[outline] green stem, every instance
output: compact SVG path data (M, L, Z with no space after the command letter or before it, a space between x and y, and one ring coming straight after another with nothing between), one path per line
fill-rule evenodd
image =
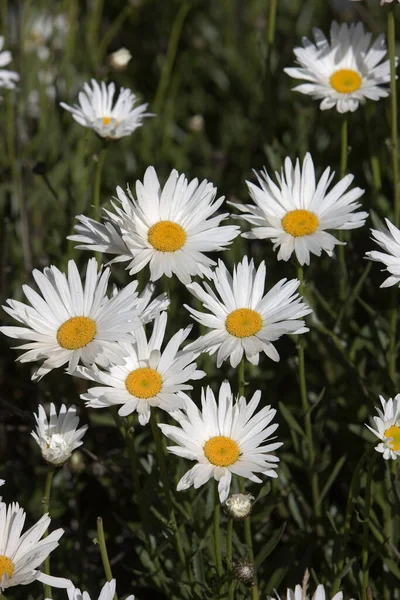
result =
M45 486L44 495L42 499L43 510L43 514L49 513L50 507L51 488L52 484L53 477L55 470L55 466L49 464L47 474ZM50 566L50 556L47 556L45 560L43 570L46 575L51 575ZM51 588L48 584L44 584L44 598L51 598L52 593ZM48 536L49 532L47 528L43 536L44 538Z
M238 367L238 393L239 397L244 396L245 380L245 358L244 355Z
M399 228L400 205L399 184L398 159L398 133L397 100L396 71L395 38L395 4L392 4L388 12L387 30L391 80L390 78L391 102L391 140L392 160L393 182L394 206L394 225ZM394 384L396 380L396 343L397 321L397 303L395 293L392 293L391 303L392 305L390 319L389 346L388 360L389 366L389 375Z
M362 561L362 570L363 574L362 579L362 600L367 600L367 591L369 575L368 562L368 558L369 526L369 521L371 502L371 497L372 479L375 462L375 454L371 459L368 464L367 477L365 493L365 509L363 527Z
M163 66L154 102L154 109L157 115L159 114L163 106L175 59L178 45L182 30L183 24L191 6L191 2L183 2L173 24L169 41L167 53Z
M254 563L254 555L252 539L251 526L251 515L244 518L244 527L245 541L248 551L250 560ZM257 575L255 572L255 582L251 589L252 596L252 600L258 600L259 597L257 579ZM241 477L239 480L240 484L240 489L241 493L245 494L245 486L244 481Z
M267 35L268 49L269 54L274 43L275 37L276 14L277 8L277 0L271 0L269 1L268 24L268 31Z
M169 518L175 534L175 539L177 551L181 562L186 568L190 579L191 577L191 571L189 566L186 562L184 551L180 537L180 533L178 528L169 485L169 482L164 452L160 432L154 413L154 411L151 411L150 424L155 444L157 457L160 471L160 475L163 488L169 513Z
M391 101L391 134L393 182L394 200L394 224L399 227L400 205L398 163L398 133L397 110L397 97L396 74L395 36L395 4L392 4L389 10L388 15L387 27L388 33L388 45L390 65L390 73L391 77L390 81Z
M233 564L233 519L228 517L227 526L227 536L226 540L227 550L227 564L229 572L233 571L232 570ZM233 577L228 586L228 596L229 600L234 600L234 582Z
M216 562L217 570L219 577L221 578L223 574L222 557L221 553L220 532L220 503L218 491L218 485L215 481L214 490L214 545Z
M305 368L304 345L303 337L299 337L297 345L298 353L298 371L300 391L305 428L308 450L308 465L307 469L310 474L314 513L319 523L322 514L321 509L318 475L315 466L315 452L312 427L310 407L308 399ZM298 266L298 278L300 282L299 290L299 294L303 296L304 280L303 266Z
M340 180L345 177L347 169L348 145L348 121L346 116L342 118L341 129L341 144L340 167ZM346 298L347 269L346 265L344 245L340 244L338 247L339 275L339 297L342 303ZM338 232L338 238L340 242L344 242L344 232L340 230Z
M358 485L361 469L365 459L369 455L370 451L369 448L362 456L359 461L356 468L353 473L348 496L347 501L345 518L339 558L336 570L336 574L332 588L332 596L338 592L341 580L341 576L344 566L346 550L350 533L351 520L353 511L353 503L356 487Z
M98 153L96 169L95 173L94 188L93 202L94 206L94 219L97 220L100 218L100 204L101 186L102 172L106 154L107 148L105 144Z
M97 537L101 555L104 571L107 581L112 581L113 577L110 564L106 545L103 525L103 521L101 517L97 517ZM114 600L118 600L117 594L115 592L114 596Z

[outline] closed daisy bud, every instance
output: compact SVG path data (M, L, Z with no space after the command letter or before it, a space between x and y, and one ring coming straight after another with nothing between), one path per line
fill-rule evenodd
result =
M254 563L250 559L246 558L242 558L234 562L233 570L234 576L241 582L247 585L255 585L255 579L256 571Z
M108 58L111 68L117 71L121 71L125 69L132 57L132 56L129 50L123 47L116 51L110 54Z
M245 494L237 493L239 494L234 494L228 498L225 505L225 509L229 517L236 519L242 519L250 515L253 503L255 499L251 494Z
M39 405L38 410L38 415L34 414L37 424L36 431L31 433L41 450L42 455L45 461L57 467L65 463L70 457L73 451L83 443L81 439L86 432L87 426L77 429L79 423L79 419L76 415L76 407L72 406L67 410L64 404L61 406L58 416L55 408L55 404L51 403L50 408L50 418L48 419L43 406Z

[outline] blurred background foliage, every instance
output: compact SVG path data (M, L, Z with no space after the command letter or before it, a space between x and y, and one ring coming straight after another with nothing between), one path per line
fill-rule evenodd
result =
M173 167L189 177L209 178L228 199L248 202L245 180L254 180L252 169L278 170L285 156L302 158L309 149L320 174L329 165L338 173L340 160L340 116L334 111L321 112L313 100L292 92L293 83L282 69L294 63L293 47L316 26L328 32L332 20L362 20L375 36L385 30L385 13L376 2L279 0L274 41L271 32L270 5L266 0L175 0L1 1L2 32L21 78L18 91L4 91L0 114L0 242L1 248L0 297L22 299L21 283L32 283L31 269L53 264L64 269L70 257L83 266L90 253L77 251L68 240L76 214L92 214L94 174L101 142L92 131L79 126L58 102L73 104L83 83L91 78L115 82L136 92L156 115L132 135L117 141L107 153L100 198L105 206L119 184L124 187L142 178L147 165L154 165L163 183ZM280 450L279 480L247 487L258 499L253 512L253 534L262 597L300 582L306 566L311 569L312 580L330 584L334 578L350 483L361 456L376 442L364 427L380 395L393 396L399 391L397 374L389 375L389 309L396 298L390 290L378 290L383 278L378 265L370 265L362 257L372 246L367 228L346 234L347 302L341 303L338 296L339 271L336 259L314 257L306 272L306 296L314 309L305 338L307 377L317 451L316 465L324 494L321 520L317 523L311 500L309 464L301 458L304 435L296 365L296 338L279 340L280 364L261 357L260 366L247 369L247 395L261 388L264 402L278 408ZM120 595L134 593L138 599L218 598L220 587L212 556L213 485L176 494L175 503L185 542L185 552L199 584L188 585L173 546L149 429L135 424L136 442L141 463L141 494L133 498L128 457L113 421L106 411L87 411L79 397L86 383L54 371L37 384L30 382L30 366L15 364L16 352L10 349L10 341L2 337L2 359L0 363L0 475L8 481L2 490L5 501L18 501L28 511L28 523L40 516L46 471L30 434L37 403L78 404L82 421L91 424L82 449L55 475L52 500L53 525L66 528L60 547L52 556L52 573L67 577L96 596L102 576L100 554L94 542L97 516L103 516L111 562ZM349 117L349 171L355 174L355 184L366 189L362 202L375 226L393 213L390 153L389 100L368 104ZM374 473L370 544L371 581L377 598L400 598L398 474L378 456ZM351 530L342 587L348 596L359 596L365 476L363 467L356 481ZM269 287L283 277L296 277L296 263L277 262L270 242L237 240L223 258L230 266L247 252L258 263L266 259ZM191 321L182 303L193 301L182 285L171 283L170 333ZM193 397L198 398L201 383L217 387L227 377L236 391L237 374L226 364L218 371L213 360L203 356L197 361L209 376L194 388ZM112 70L108 55L125 45L133 58L123 71ZM39 598L40 586L13 588L6 599ZM248 556L241 523L235 526L234 557ZM175 483L190 465L169 455L168 468ZM121 286L129 280L123 267L112 266L114 281ZM45 17L51 25L49 38L44 40L36 23ZM249 589L240 584L236 598L249 597ZM54 598L64 598L64 592L56 591ZM200 332L195 324L192 337Z

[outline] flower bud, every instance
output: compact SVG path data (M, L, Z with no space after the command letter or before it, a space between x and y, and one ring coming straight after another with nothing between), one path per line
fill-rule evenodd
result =
M225 509L228 516L234 519L242 519L250 515L253 503L255 499L251 494L247 494L237 493L239 494L234 494L229 497L225 504Z
M233 572L236 579L245 584L251 586L255 585L255 579L256 571L254 563L250 559L246 558L242 558L234 562L233 568Z
M117 71L121 71L125 69L132 57L132 56L129 50L123 47L116 51L110 54L108 58L111 68Z

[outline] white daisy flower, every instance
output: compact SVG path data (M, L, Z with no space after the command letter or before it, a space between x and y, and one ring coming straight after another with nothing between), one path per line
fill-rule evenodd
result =
M127 268L131 275L140 271L149 263L151 280L156 282L163 274L171 278L173 273L185 284L190 283L192 275L211 277L211 267L217 264L203 253L225 250L239 232L239 226L220 226L221 222L229 217L228 213L218 215L214 214L222 205L224 197L215 200L217 189L206 179L199 184L197 178L189 182L183 174L179 176L176 170L172 171L162 190L155 169L150 166L146 171L143 183L136 181L136 200L129 189L125 192L119 187L117 188L118 204L111 202L116 214L105 210L107 222L102 225L82 215L77 217L81 224L75 227L78 234L67 238L80 242L79 249L97 250L118 255L117 261L131 261Z
M114 579L109 582L106 582L103 587L97 600L113 600L115 594L116 586L116 580ZM90 595L86 592L81 593L81 590L73 586L67 589L68 597L69 600L91 600ZM134 600L135 596L131 595L124 600ZM45 600L50 600L49 598Z
M287 589L286 595L280 600L304 600L309 597L305 595L303 588L298 584L293 591L291 589ZM312 595L312 600L326 600L327 596L326 595L324 586L321 584L319 584L313 596ZM343 600L343 592L338 592L333 596L331 600ZM267 600L277 600L273 597L267 596Z
M382 442L375 447L376 451L380 452L386 460L391 459L396 460L400 453L400 394L397 394L394 399L390 398L387 402L381 395L380 398L382 409L376 407L379 417L373 417L375 424L375 428L366 425Z
M159 424L163 434L179 445L168 447L169 451L177 455L198 462L180 480L177 487L178 492L193 486L197 489L212 478L219 482L218 489L221 503L225 502L229 495L232 473L258 483L263 482L255 473L277 478L276 469L279 458L271 453L281 446L282 442L275 442L261 446L278 428L278 424L269 425L277 412L268 405L254 415L261 399L261 391L256 391L248 405L244 397L237 398L234 404L229 381L224 381L220 388L217 406L214 394L210 387L202 391L202 410L200 411L192 400L186 396L184 412L180 411L174 415L180 426L173 426L165 424Z
M36 580L57 588L67 588L73 584L67 579L51 576L42 573L37 569L58 545L58 541L64 533L63 529L58 529L52 532L46 538L40 539L49 527L51 520L48 514L43 515L38 522L21 536L26 516L24 510L16 503L7 506L4 502L0 502L0 591L13 586L29 584Z
M65 44L65 40L69 30L69 23L67 18L63 13L56 16L45 14L35 13L27 22L23 41L24 49L28 52L35 51L39 59L42 61L48 60L53 50L60 50L64 48Z
M85 89L78 94L79 103L71 107L63 102L59 103L63 108L72 113L74 119L81 125L92 129L101 137L114 140L131 134L142 125L142 118L155 115L145 112L148 104L144 104L134 107L138 100L134 93L130 89L121 88L117 100L113 106L113 101L115 93L115 84L111 82L107 85L103 82L99 83L92 78L91 86L86 82L83 87Z
M365 254L367 258L374 261L381 262L386 265L386 269L382 269L389 272L390 276L381 284L381 288L400 284L400 230L387 219L385 219L388 230L382 230L380 231L371 229L374 241L387 252L375 251L370 251Z
M135 332L135 343L120 343L124 364L112 365L104 372L95 367L89 368L79 367L75 374L102 384L102 387L91 388L80 397L85 400L88 407L95 408L103 408L116 405L122 405L118 412L122 417L137 411L140 425L146 425L150 418L151 407L158 407L171 413L183 406L183 399L177 392L194 389L186 382L204 377L205 373L197 369L194 352L179 351L180 346L189 334L191 327L179 330L169 341L163 352L161 352L167 321L167 313L161 313L155 319L152 335L148 341L143 327L139 327Z
M6 300L9 306L3 306L4 310L23 325L23 327L7 326L0 328L4 335L29 342L17 347L28 351L17 359L23 363L45 359L41 367L36 370L32 377L33 380L39 379L53 369L68 363L68 372L73 373L79 361L86 365L98 364L105 365L111 360L118 361L118 341L131 338L129 334L140 324L137 319L138 311L134 309L137 302L137 281L132 282L109 300L106 294L110 271L106 269L98 274L96 258L92 258L88 262L84 289L75 261L70 260L68 264L68 278L55 267L45 268L44 273L34 269L32 274L42 294L43 298L27 285L22 286L24 293L32 306L10 299Z
M19 77L18 73L2 68L8 65L12 60L12 56L10 51L1 51L4 46L4 36L0 36L0 88L13 89L16 87L16 83L19 81Z
M240 264L234 266L233 278L221 260L213 274L214 285L219 298L208 283L204 283L205 291L197 282L187 286L194 296L198 298L209 313L203 313L185 305L195 320L213 330L187 346L186 350L197 352L207 352L211 355L217 351L217 368L228 358L232 367L236 368L245 353L246 357L252 364L257 365L259 361L259 353L263 352L274 361L279 361L279 355L272 342L278 340L283 334L300 334L309 331L301 317L313 311L303 302L296 292L300 283L297 279L288 281L283 278L264 296L266 270L264 260L256 271L253 260L249 263L246 255Z
M87 425L77 429L79 422L74 404L67 410L65 405L62 404L58 415L54 404L50 403L50 416L49 421L42 405L38 406L38 415L34 414L35 419L37 424L36 431L32 431L31 434L39 446L43 457L45 461L59 467L68 460L75 449L82 445L82 439L88 427Z
M364 225L368 212L353 212L362 205L356 200L365 192L358 187L347 191L353 180L353 175L348 174L327 193L334 175L328 166L317 183L312 156L307 152L301 168L298 158L294 166L289 158L286 158L281 174L275 173L278 185L270 178L266 171L256 174L259 186L247 181L248 190L256 205L231 203L244 214L240 216L254 226L251 232L244 233L243 236L251 239L270 239L274 244L274 250L279 247L278 260L288 261L294 251L301 266L310 263L310 253L320 256L323 250L331 257L335 246L342 243L325 230L330 229L345 230L358 228Z
M305 37L303 39L303 47L294 48L294 52L300 67L284 69L287 74L296 79L302 79L308 82L297 86L294 90L311 96L315 99L323 99L320 105L321 111L335 107L339 113L354 112L361 102L370 99L376 101L389 95L389 89L381 85L390 82L390 65L389 60L383 61L387 54L384 34L380 35L370 47L372 34L365 31L361 22L340 25L334 21L331 26L329 41L320 29L314 29L315 44Z

